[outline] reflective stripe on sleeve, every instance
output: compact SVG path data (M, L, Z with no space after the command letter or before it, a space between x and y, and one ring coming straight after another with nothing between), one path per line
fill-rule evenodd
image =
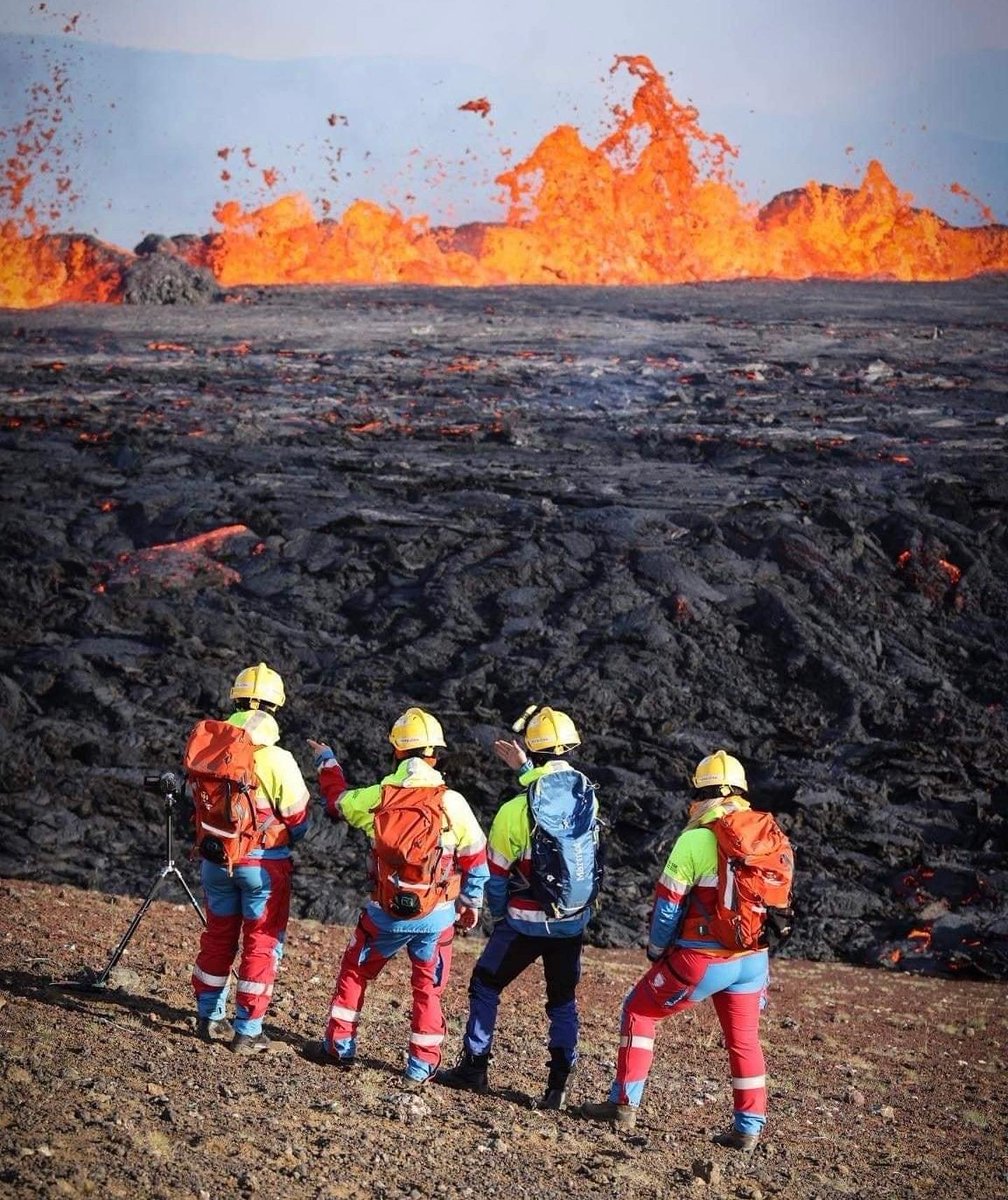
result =
M487 846L487 858L489 863L497 866L506 870L510 868L511 862L506 856L495 850L492 846Z
M687 884L682 880L671 875L666 872L662 874L659 880L659 886L675 898L681 898L689 890Z

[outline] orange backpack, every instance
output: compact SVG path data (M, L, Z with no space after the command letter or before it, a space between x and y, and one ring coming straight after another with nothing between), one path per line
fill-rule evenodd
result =
M793 914L790 906L794 871L794 857L791 844L771 814L750 809L727 813L710 825L718 845L718 879L716 904L708 926L711 934L725 947L737 951L761 949L790 935Z
M184 752L183 765L191 790L195 808L196 848L205 859L232 872L235 865L262 841L262 833L256 816L255 797L257 778L255 767L255 744L244 729L223 721L206 719L197 723L190 735Z
M374 811L373 869L375 884L374 897L388 915L396 919L410 919L425 916L442 901L458 895L458 881L449 862L446 871L443 862L442 834L447 825L443 805L444 785L420 788L386 783L382 787L380 803Z

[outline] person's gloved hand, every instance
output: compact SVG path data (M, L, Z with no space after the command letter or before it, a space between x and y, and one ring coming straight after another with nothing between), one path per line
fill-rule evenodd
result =
M667 947L658 947L651 943L649 943L646 950L646 954L649 961L653 963L658 961L662 958L666 951Z
M337 763L337 758L333 750L328 744L308 738L307 742L314 756L314 765L317 771Z
M480 909L470 907L461 903L460 901L456 901L456 913L455 928L459 931L463 933L470 931L479 923L480 915Z

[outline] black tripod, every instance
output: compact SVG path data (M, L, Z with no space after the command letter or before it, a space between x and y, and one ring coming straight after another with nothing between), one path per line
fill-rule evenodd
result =
M185 879L175 864L173 853L173 828L174 808L182 789L182 783L176 775L169 771L157 776L147 776L144 780L145 789L163 795L165 809L166 862L160 873L153 883L140 907L104 969L96 977L88 968L85 979L68 985L88 989L103 989L107 984L108 979L164 881L170 876L174 876L181 885L203 925L206 926L206 918L200 905Z

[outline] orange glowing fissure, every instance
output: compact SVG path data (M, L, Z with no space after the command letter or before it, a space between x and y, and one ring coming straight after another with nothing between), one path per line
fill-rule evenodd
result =
M156 544L133 551L120 553L110 568L109 580L118 581L146 574L156 578L166 587L183 586L201 572L206 572L226 586L236 583L241 577L238 571L215 560L212 555L231 539L251 532L245 524L233 524L214 529L176 542ZM105 593L108 580L102 580L93 589L98 593ZM265 549L260 542L250 552L259 555ZM116 501L104 501L101 506L103 511L108 511L105 505L114 506Z
M703 131L697 110L674 99L663 76L644 55L617 57L611 71L628 72L636 88L629 106L613 106L611 131L595 146L586 145L576 128L562 124L548 133L526 159L497 177L506 199L504 219L459 231L432 227L430 220L359 198L337 220L319 219L305 196L291 193L255 210L229 200L213 212L220 230L186 247L188 261L210 269L222 285L347 284L413 284L483 286L510 284L646 285L759 277L792 280L814 277L911 281L948 280L1008 269L1008 229L992 223L971 229L951 226L898 189L879 162L870 162L858 187L844 188L813 182L779 196L762 208L744 201L728 170L736 149L721 135ZM51 237L34 226L25 234L23 219L0 224L0 306L29 307L68 301L113 302L121 297L123 272L133 256L76 236ZM483 98L459 106L484 117Z

